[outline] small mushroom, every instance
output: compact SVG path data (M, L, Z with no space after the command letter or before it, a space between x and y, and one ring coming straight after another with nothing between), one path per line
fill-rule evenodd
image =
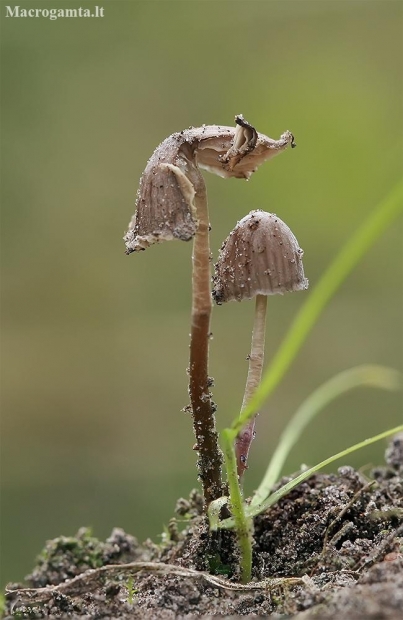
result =
M295 146L293 135L288 130L276 141L258 132L239 114L236 119L236 128L214 125L188 129L171 135L159 145L149 160L141 178L136 203L136 210L125 236L126 254L144 250L154 243L175 239L186 241L193 239L192 306L189 375L189 390L196 442L195 447L199 456L198 467L206 505L223 494L221 475L222 456L218 446L218 436L215 429L214 408L210 395L208 373L208 354L211 307L210 276L209 221L205 183L200 169L204 169L223 177L249 178L259 165L285 149L288 145Z
M255 298L255 313L248 373L241 413L245 409L257 388L261 380L264 357L265 327L267 296L308 289L308 281L305 277L302 262L303 252L299 246L296 238L286 224L275 215L259 210L253 210L241 220L223 243L215 269L213 295L215 302L219 304L233 300L239 301ZM251 442L254 436L255 416L240 432L235 443L238 472L240 479L247 467L247 460Z

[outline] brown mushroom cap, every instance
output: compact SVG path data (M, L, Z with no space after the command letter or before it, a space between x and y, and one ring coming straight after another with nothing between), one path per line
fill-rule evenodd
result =
M257 295L270 295L308 289L308 281L305 277L302 262L303 251L299 246L296 238L287 225L275 215L261 210L253 210L241 220L223 243L215 268L213 297L217 304L233 300L251 299Z
M188 241L192 239L197 231L198 222L194 199L196 193L204 191L204 181L199 168L207 170L223 177L249 178L259 165L285 149L288 145L295 146L294 138L288 130L276 141L258 132L239 114L236 118L236 127L213 125L191 128L171 135L159 145L148 162L140 181L136 204L136 211L129 225L129 229L124 238L128 254L145 249L151 245L166 240L178 239Z

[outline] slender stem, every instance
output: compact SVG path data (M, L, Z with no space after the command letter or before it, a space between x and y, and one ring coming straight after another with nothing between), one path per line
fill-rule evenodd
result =
M207 505L212 501L222 496L222 454L218 444L218 436L215 426L214 408L210 398L208 372L208 356L210 325L210 319L212 307L210 287L210 259L209 236L209 222L206 191L204 185L199 187L195 197L195 201L198 223L198 229L193 242L192 301L189 379L189 391L191 403L196 444L195 448L199 454L198 465L199 475L202 483L204 499Z
M266 312L267 306L267 296L263 295L257 295L255 305L255 313L248 372L241 412L242 414L260 384L262 374L264 359L265 337ZM251 443L254 437L255 424L257 412L247 423L238 434L235 441L235 450L237 461L237 467L238 475L240 479L247 468L247 461Z

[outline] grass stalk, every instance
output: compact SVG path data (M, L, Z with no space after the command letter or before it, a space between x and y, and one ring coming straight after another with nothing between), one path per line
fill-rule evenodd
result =
M233 434L229 429L225 429L221 435L225 460L230 498L230 508L232 513L237 535L237 539L240 555L240 559L241 583L247 583L251 580L252 558L252 542L251 521L246 517L244 507L237 471L237 465L233 443Z

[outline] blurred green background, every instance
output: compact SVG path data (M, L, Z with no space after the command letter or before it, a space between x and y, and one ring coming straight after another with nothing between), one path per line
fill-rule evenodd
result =
M291 227L305 251L304 266L312 287L342 244L402 175L402 2L398 1L99 1L106 11L103 19L4 18L6 2L2 2L2 356L2 583L24 578L47 538L74 534L80 526L91 525L96 536L106 537L114 526L121 526L141 539L158 536L172 514L176 499L196 485L191 420L180 409L186 405L191 253L190 243L166 243L127 258L121 238L133 213L138 180L152 151L168 134L195 124L233 124L234 114L241 113L262 132L276 139L286 128L294 132L298 146L263 166L249 181L225 180L207 174L213 254L239 218L255 207L275 212ZM284 381L260 415L246 483L247 493L256 487L281 430L298 405L314 388L341 370L367 361L402 367L402 223L386 232L355 270L321 318ZM332 404L302 439L285 468L293 472L302 462L312 464L361 439L401 423L401 396L372 390L358 390ZM253 304L230 304L214 309L210 373L215 377L218 427L226 426L240 407L246 374ZM267 353L269 360L308 292L269 299ZM359 467L382 462L385 443L350 456L347 463ZM19 2L20 8L93 8L94 2Z

